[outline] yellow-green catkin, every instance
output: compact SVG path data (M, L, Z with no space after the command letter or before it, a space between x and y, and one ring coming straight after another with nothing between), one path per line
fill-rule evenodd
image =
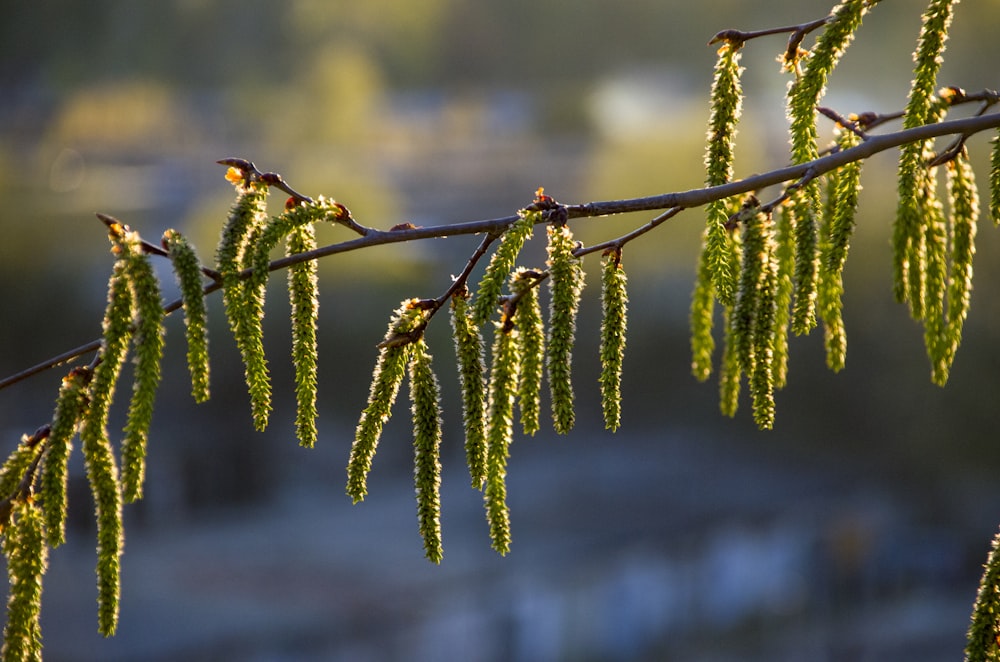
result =
M575 337L576 318L584 282L584 276L581 259L573 254L575 243L572 232L567 225L551 225L547 227L548 239L548 257L550 301L546 353L546 362L554 429L558 434L566 434L573 428L575 420L574 395L571 378L572 353Z
M775 316L775 331L773 365L772 369L775 389L782 389L787 383L788 363L789 327L791 319L791 303L794 286L793 278L794 266L794 246L791 238L794 232L793 207L789 204L782 204L776 211L775 232L778 278L775 296L776 305Z
M545 335L537 284L541 275L535 271L521 268L514 271L511 277L512 298L517 301L512 321L517 329L518 350L521 358L520 373L518 385L518 404L522 429L525 435L534 435L540 428L541 396L541 387L545 364Z
M248 287L240 275L251 244L250 239L267 221L266 204L268 188L264 183L239 180L236 186L237 196L222 232L216 252L217 267L223 282L223 301L227 318L244 363L246 380L251 402L251 411L255 427L260 430L266 428L271 409L271 386L264 352L260 317L263 313L260 288Z
M121 447L123 496L128 503L142 498L145 474L148 433L151 423L156 393L161 379L161 362L164 344L163 311L159 283L146 254L137 247L129 251L127 272L134 298L134 320L135 332L132 339L134 350L134 385ZM138 234L132 240L138 242Z
M854 227L860 186L861 163L855 162L846 165L833 173L828 201L828 221L821 244L820 281L818 304L820 317L824 325L824 339L826 350L826 361L829 368L836 372L844 368L846 361L846 333L842 316L843 272ZM853 132L844 129L838 141L840 149L848 149L858 144L861 139Z
M869 0L847 0L834 8L826 25L815 45L800 61L788 94L788 115L790 119L791 155L794 163L806 163L818 158L816 108L825 93L828 77L850 44L863 16L874 3ZM818 181L807 181L792 197L795 208L795 291L791 324L792 330L799 334L808 333L816 324L815 308L819 266L817 228L820 224L821 196Z
M178 282L183 306L187 348L187 362L191 380L191 394L195 401L200 403L208 400L210 395L210 377L207 322L207 310L201 278L201 266L193 247L184 236L175 230L171 229L165 232L161 242L168 253Z
M512 440L514 408L519 377L520 359L517 339L518 329L502 321L496 323L488 394L486 479L484 491L484 501L493 549L504 556L509 550L511 541L509 510L506 500L506 475L510 444Z
M318 353L317 333L319 304L317 265L313 259L290 266L287 277L292 322L292 358L295 375L297 408L295 425L297 437L301 446L311 449L317 441ZM311 223L295 227L288 236L286 251L288 255L303 253L316 248L315 230Z
M4 534L3 549L6 557L10 588L7 606L7 621L4 631L3 649L0 653L4 661L42 661L42 641L40 624L42 579L47 567L48 549L46 545L43 518L38 506L29 499L18 500L14 507L11 526Z
M690 340L692 361L691 370L694 377L700 381L706 381L712 372L712 358L715 347L715 341L712 333L714 320L715 298L708 252L703 249L699 258L696 278L689 317L691 334ZM703 243L708 238L703 235Z
M994 537L980 582L967 635L967 644L965 650L965 662L994 662L1000 658L1000 602L1000 534Z
M46 536L49 546L55 547L65 542L65 527L67 511L68 460L72 447L72 441L87 407L87 391L93 371L88 367L76 367L63 379L43 457L40 481L40 494L45 523Z
M431 356L424 340L420 339L413 344L412 355L409 367L411 407L413 424L414 466L414 478L419 530L422 539L426 557L434 563L441 563L443 552L440 515L441 511L440 495L441 477L440 451L441 435L440 388L432 367Z
M524 244L531 236L534 225L542 219L542 212L521 210L519 218L506 230L496 251L492 256L479 285L473 305L472 319L477 326L482 326L496 311L504 283L513 269L518 255Z
M922 296L925 289L922 282L926 269L926 256L923 243L926 230L922 205L919 196L924 187L920 183L926 175L925 154L927 147L924 140L901 146L898 173L898 201L893 233L894 267L894 291L897 301L909 303L911 315L916 319L924 319L924 309ZM903 120L903 129L915 128L934 120L934 93L938 73L956 0L931 0L923 16L923 23L914 58L915 64L914 75Z
M30 435L22 435L20 442L0 467L0 532L2 532L10 512L9 505L21 490L22 484L27 474L35 465L38 456L44 449L43 438L48 435L49 430L43 428Z
M929 292L927 306L935 306L928 313L925 320L927 350L931 360L932 382L943 387L947 382L952 364L961 341L964 324L970 306L975 242L979 212L979 200L973 172L967 156L964 151L947 163L947 183L949 208L944 227L947 234L945 240L950 247L950 262L946 283L942 282L936 299L932 301Z
M456 292L451 301L451 318L462 396L463 425L465 434L465 451L472 487L482 489L486 476L486 451L485 418L486 401L485 364L483 352L483 340L478 326L473 325L470 315L467 290Z
M719 48L710 100L711 109L705 158L706 172L706 186L715 186L727 183L733 177L734 143L742 108L742 91L740 79L744 68L739 66L742 43L727 41ZM733 304L739 269L739 256L728 228L728 205L724 199L706 204L707 223L703 244L701 261L710 277L715 294L724 305Z
M348 479L346 491L355 503L362 501L367 494L367 479L384 425L388 421L401 384L406 375L412 351L412 343L420 333L426 320L425 310L421 308L417 300L406 300L392 315L385 338L379 348L379 354L374 371L367 405L359 420L347 467Z
M719 377L720 412L730 418L734 417L738 410L740 389L741 385L742 369L734 337L730 330L732 325L733 307L726 307L724 311L724 320L727 331L724 336L722 358Z
M601 390L603 415L606 429L616 431L621 425L621 380L626 342L628 297L627 292L627 277L622 264L621 249L610 251L603 256L602 283L602 317L600 351L601 373L599 379Z
M990 191L990 212L995 226L1000 226L1000 130L998 130L992 141L989 179Z

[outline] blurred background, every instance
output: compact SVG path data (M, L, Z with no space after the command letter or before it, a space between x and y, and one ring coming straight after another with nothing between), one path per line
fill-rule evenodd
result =
M238 357L215 296L212 300L212 400L197 407L188 394L181 318L168 318L164 380L151 434L147 498L127 509L120 634L108 641L96 634L92 505L79 456L72 465L69 543L51 553L43 603L44 649L49 660L939 660L959 657L981 569L1000 518L997 376L1000 372L1000 241L987 216L981 219L972 309L948 387L932 386L920 328L891 297L890 235L896 154L885 153L866 163L859 224L846 270L847 369L835 376L825 369L821 332L793 340L789 384L779 395L776 430L758 433L745 403L734 421L718 414L716 381L700 384L690 377L687 320L702 215L694 209L625 250L632 308L624 380L624 427L616 436L604 432L597 398L599 291L594 277L584 295L574 362L579 424L570 436L515 437L509 471L514 550L502 559L490 549L480 494L468 486L447 320L428 332L445 398L443 517L445 561L437 568L424 560L415 522L406 392L384 434L365 502L353 507L343 492L346 459L386 319L402 298L439 296L477 244L473 236L387 246L321 261L320 442L314 451L296 446L283 277L269 295L266 343L278 398L268 432L253 432ZM0 28L0 299L0 373L5 376L98 337L112 259L98 211L119 217L153 242L170 226L186 234L209 263L233 193L216 159L238 155L283 175L298 191L341 200L366 225L435 224L504 216L528 203L537 187L569 204L699 187L716 31L792 25L825 15L830 0L590 1L462 1L181 0L155 3L62 1L7 6ZM898 110L905 104L922 3L883 3L871 14L830 84L824 103L843 113ZM737 176L786 165L780 35L746 45L745 116L737 142ZM997 87L999 3L969 0L959 5L940 82L977 90ZM63 369L56 369L0 393L4 452L49 419ZM581 219L573 229L588 243L616 237L649 218ZM987 135L968 142L985 194ZM165 299L177 295L168 265L160 264ZM527 246L525 264L544 260L542 240ZM321 229L324 244L351 238L345 229ZM127 400L127 373L117 399Z

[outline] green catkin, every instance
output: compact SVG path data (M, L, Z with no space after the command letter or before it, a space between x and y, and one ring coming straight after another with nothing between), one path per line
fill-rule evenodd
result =
M479 327L473 325L469 316L468 295L466 290L455 294L451 300L451 320L455 345L462 396L463 425L465 434L465 451L472 487L476 489L482 489L486 476L486 447L485 424L486 393L485 382L485 365L483 353L483 342Z
M599 380L601 388L603 414L606 429L616 431L621 425L621 378L626 341L628 296L627 295L627 277L621 263L621 250L613 250L604 256L602 275L602 317L600 351L601 373Z
M706 186L716 186L729 182L733 177L734 143L742 108L742 91L740 79L743 69L739 66L741 43L727 41L719 48L710 100L711 113L710 117L705 158L706 172ZM732 305L734 298L739 269L739 256L735 250L730 232L727 228L728 215L726 200L712 201L706 206L707 224L703 246L704 258L716 295L724 305Z
M487 425L487 440L486 479L484 493L484 501L493 549L502 555L509 552L511 541L509 510L506 501L506 470L513 433L513 414L520 363L516 327L508 327L505 320L496 324L489 387Z
M299 445L308 448L314 447L318 435L316 422L318 415L317 407L318 357L317 324L319 307L317 265L313 259L290 266L287 277L292 319L292 357L295 374L297 410L295 427ZM289 235L287 242L287 254L291 255L306 252L316 247L315 230L311 224L297 226Z
M737 358L740 371L749 376L753 374L756 360L755 351L754 325L759 308L761 291L770 258L770 252L766 242L766 236L761 230L754 207L749 204L744 206L739 217L744 224L742 269L736 298L730 318L729 335Z
M696 280L689 317L691 334L691 354L692 358L691 369L693 376L700 381L706 381L711 374L712 368L712 358L715 347L715 341L712 334L714 318L715 300L708 251L703 249L699 257ZM703 234L703 245L707 238L708 228Z
M842 315L843 271L856 221L855 217L860 189L861 162L854 162L841 167L831 178L831 189L828 199L828 222L821 248L820 271L820 283L818 303L820 316L824 324L824 339L826 350L826 361L829 368L835 372L842 370L845 366L847 341ZM838 142L840 149L848 149L860 143L860 138L853 132L844 130Z
M135 313L134 318L135 332L133 337L135 372L133 391L121 448L123 496L128 503L142 498L145 473L148 432L151 424L155 397L161 378L161 364L164 344L163 311L159 283L147 256L138 245L138 235L131 232L131 238L136 244L128 253L127 273L134 297Z
M778 210L775 232L778 278L775 296L776 305L775 316L775 334L773 364L772 369L775 389L781 389L786 385L788 366L788 338L791 315L791 303L794 286L793 280L794 262L794 247L792 239L794 223L793 208L790 204L781 204Z
M266 204L268 187L261 182L242 182L236 186L237 198L231 209L216 252L217 266L223 285L223 301L227 318L244 363L246 380L250 396L252 417L256 428L261 431L266 427L271 409L270 381L264 352L260 316L263 312L260 288L251 287L242 281L240 276L250 244L250 240L266 221Z
M162 242L169 255L179 285L183 306L187 348L187 362L191 380L191 395L198 404L207 401L210 396L210 379L207 320L207 311L201 277L201 266L193 248L184 236L175 230L170 229L163 234Z
M493 255L480 282L473 306L472 320L476 326L482 326L494 313L498 305L504 283L513 269L518 255L524 244L531 236L534 225L542 219L542 213L538 211L529 211L521 210L519 217L504 233L499 246Z
M25 476L32 468L38 456L44 449L45 445L39 437L39 432L32 435L22 435L20 442L0 467L0 501L11 499L20 488ZM4 513L4 509L0 508L0 533L7 523L5 518L11 514L8 507Z
M777 246L774 237L774 223L770 214L758 214L751 222L755 229L761 236L760 242L763 248L762 270L752 331L753 337L754 368L750 380L750 390L752 398L754 419L760 429L772 429L774 420L775 406L773 393L775 386L773 373L774 365L774 351L776 324L776 296L778 285L778 268Z
M519 297L513 321L518 330L517 337L521 359L520 374L518 386L518 403L522 428L525 435L534 435L540 428L541 394L541 386L545 363L545 334L537 285L539 273L531 270L516 269L511 278L511 289L514 296Z
M911 314L915 319L924 319L924 309L921 297L925 289L922 280L926 266L923 242L925 231L921 206L918 197L925 169L924 156L927 147L922 141L901 146L898 173L898 201L893 233L894 271L894 292L898 302L909 302ZM936 81L956 0L931 0L923 16L923 22L914 58L915 62L914 75L903 120L903 129L916 128L932 120Z
M572 348L574 344L576 320L581 293L584 286L584 275L580 258L573 255L575 244L571 230L565 225L551 225L547 228L548 238L548 256L550 299L548 336L546 346L546 364L549 386L554 429L558 434L567 434L575 424L574 394L571 379Z
M367 404L359 420L347 467L348 479L346 491L355 503L362 501L367 494L367 476L371 469L373 459L384 425L388 420L402 382L406 374L412 350L412 334L418 332L426 320L425 312L416 305L417 300L406 300L393 314L384 340L380 346Z
M14 507L12 525L4 535L3 548L7 561L10 588L7 606L7 621L4 631L4 642L1 654L4 662L42 661L42 643L40 623L42 578L47 568L47 550L42 513L30 499L21 499Z
M108 413L131 335L132 309L133 300L127 277L125 260L117 260L109 284L109 302L103 324L104 331L100 359L95 368L88 395L89 405L80 429L81 449L96 508L97 536L98 629L101 634L108 636L113 635L117 624L120 590L120 562L124 541L122 522L122 495L118 469L107 432Z
M921 282L924 288L920 295L926 349L932 368L932 380L940 384L947 371L946 348L947 324L945 307L948 280L948 222L942 204L937 195L937 168L930 168L921 180L922 190L919 195L923 228Z
M992 140L989 180L990 190L990 211L994 226L1000 226L1000 130L998 130L995 136Z
M72 439L87 406L87 390L93 373L89 367L77 367L63 378L49 435L46 442L40 477L40 492L47 542L50 547L56 547L65 542L65 528L67 513L68 460L72 447Z
M727 332L724 337L723 353L719 379L720 405L720 412L724 415L731 418L735 416L738 410L742 371L739 356L733 335L729 330L732 324L733 308L728 306L724 311L724 321Z
M418 518L418 526L423 542L426 557L434 563L440 563L443 556L440 514L441 510L440 497L441 475L440 452L441 437L440 388L432 367L431 355L424 340L420 339L413 344L412 357L409 368L411 405L414 435L414 479Z
M965 662L996 662L1000 657L1000 534L994 537L979 586L967 635L967 644L965 650Z
M979 211L979 200L973 172L967 156L964 151L947 164L947 181L949 197L949 213L947 219L951 250L946 302L942 302L934 317L943 319L943 326L932 361L932 381L941 386L946 384L957 349L961 341L964 324L970 305L975 247L975 240Z
M788 115L790 119L791 154L794 163L806 163L819 157L817 141L816 108L825 93L828 77L850 44L863 16L874 3L869 0L847 0L834 8L823 32L812 49L803 59L801 69L796 68L796 78L790 86L788 96ZM822 207L818 181L811 180L792 196L795 207L795 292L791 325L792 330L798 334L808 333L816 324L815 311L819 265L817 249L817 228Z

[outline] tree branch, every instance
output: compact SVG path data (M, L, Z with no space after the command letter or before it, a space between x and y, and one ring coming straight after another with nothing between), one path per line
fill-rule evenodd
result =
M861 160L908 143L950 135L959 135L962 139L989 129L1000 128L1000 112L935 123L881 135L867 135L867 139L856 147L831 153L813 161L789 166L721 185L644 197L562 206L567 219L588 218L647 211L667 210L642 226L623 236L594 246L580 249L578 256L621 246L656 227L685 209L703 206L710 202L744 194L805 177L817 177L849 163ZM302 262L370 247L433 238L488 233L495 238L519 218L516 214L498 218L422 227L407 227L386 231L357 226L360 237L278 259L269 263L269 271L281 270ZM101 340L94 340L0 380L0 390L100 348ZM284 183L280 176L257 171L251 162L241 159L225 159L219 162L236 168L235 161L249 168L265 181L269 178L274 186L302 200L309 200ZM164 313L169 314L182 307L181 299L177 299L164 305ZM466 279L482 253L477 251L462 274ZM205 286L204 293L209 294L221 288L221 283L214 280ZM247 279L253 270L246 270L239 275ZM459 287L461 283L453 283L447 295Z

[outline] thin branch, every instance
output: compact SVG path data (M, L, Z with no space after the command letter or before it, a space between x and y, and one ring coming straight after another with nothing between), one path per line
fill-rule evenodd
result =
M677 214L669 210L699 207L710 202L760 190L767 187L802 178L808 173L814 178L842 166L912 142L956 134L968 136L990 129L1000 128L1000 113L991 113L955 120L949 120L891 133L873 136L855 147L829 154L813 161L786 167L717 186L645 197L562 206L567 219L607 216L635 212L666 210L670 214L656 225ZM275 260L269 264L269 271L281 270L298 263L374 246L433 238L485 233L500 234L520 217L512 216L460 223L382 231L371 229L364 236ZM96 340L63 353L0 381L0 390L99 348L101 341ZM172 313L183 305L178 299L163 306L166 314ZM221 283L213 282L205 286L204 293L209 294L221 288ZM245 270L239 275L247 279L253 270ZM636 230L648 232L650 228Z

